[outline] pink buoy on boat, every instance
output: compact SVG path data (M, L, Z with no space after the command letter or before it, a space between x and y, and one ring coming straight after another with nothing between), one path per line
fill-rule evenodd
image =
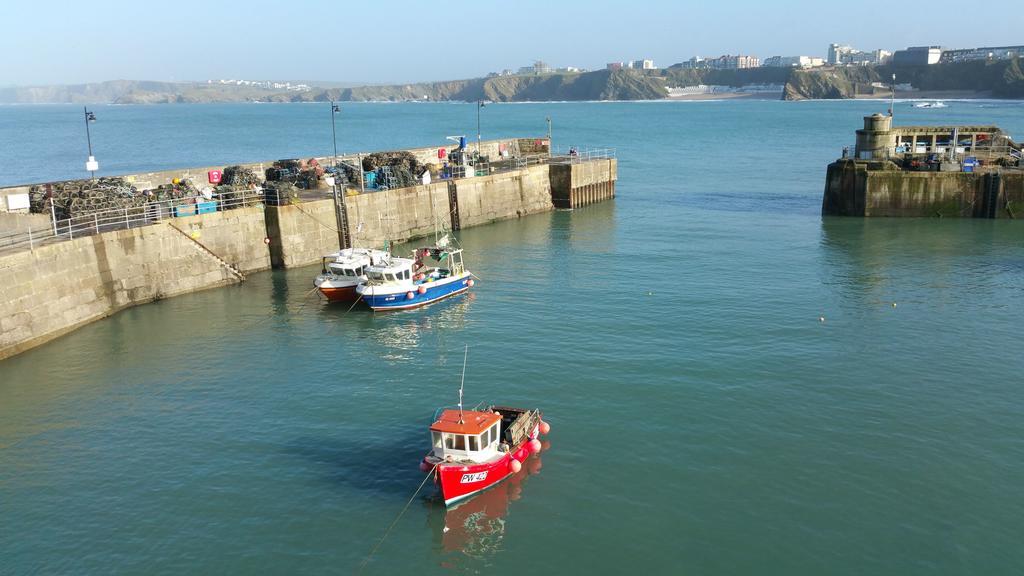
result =
M417 290L420 295L425 294L427 289L425 288L427 287L420 285Z
M413 299L415 297L415 293L411 291L410 291L406 294L406 298L409 300Z
M514 458L510 459L510 468L513 473L517 473L521 471L522 465L520 461Z
M528 445L530 452L535 454L541 452L541 442L537 439L533 439L529 441Z
M550 431L551 427L550 426L547 422L541 420L540 425L540 433L544 435L547 435Z
M467 283L467 284L469 287L473 287L475 283L473 279L469 279Z

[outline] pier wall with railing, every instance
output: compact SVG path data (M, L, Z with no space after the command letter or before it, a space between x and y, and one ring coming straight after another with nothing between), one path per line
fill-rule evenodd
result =
M488 174L399 189L343 193L337 208L332 197L280 198L268 188L242 191L211 200L204 197L147 203L138 207L103 211L50 223L44 227L0 236L0 359L11 356L130 306L242 281L248 273L275 267L286 268L318 263L322 256L344 246L383 246L386 241L404 241L431 235L437 227L452 230L553 210L559 189L577 195L598 185L614 191L615 158L585 153L533 163L525 159Z
M432 235L436 229L455 230L552 210L553 205L548 164L539 164L489 175L436 182L425 185L359 194L351 191L342 198L341 215L335 217L333 200L283 201L278 207L273 200L267 207L267 226L273 267L294 267L319 262L323 255L338 249L339 245L381 248L387 242L399 242ZM347 239L339 243L338 221L346 231L342 235Z

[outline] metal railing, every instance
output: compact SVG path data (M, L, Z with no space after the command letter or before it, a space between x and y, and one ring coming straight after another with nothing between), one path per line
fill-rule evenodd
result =
M913 157L927 157L934 154L941 160L960 162L969 157L988 163L1001 159L1021 160L1021 151L1012 146L1005 145L999 146L978 146L974 147L959 145L951 152L953 145L950 143L936 146L921 146L913 147L906 145L879 148L865 151L871 153L870 158L856 158L856 145L844 146L842 159L879 160L902 160L909 155Z
M144 203L138 206L98 211L53 221L47 227L31 227L0 234L0 251L32 250L41 245L110 231L148 226L164 220L209 213L262 204L277 206L310 199L304 195L282 198L274 187L258 188L228 193L223 195L201 196ZM615 158L615 149L605 148L579 150L573 147L560 152L510 156L492 161L482 161L474 166L476 176L506 173L542 164L574 164L594 160ZM365 194L384 190L364 188ZM309 192L318 195L326 193L318 190ZM460 179L466 176L458 176L450 179Z
M616 157L616 150L613 148L603 148L579 150L574 147L564 150L564 152L558 151L553 152L550 161L553 164L575 164L594 160L607 159L611 159Z
M163 220L223 211L263 203L265 196L263 189L257 188L207 197L203 196L151 202L147 202L138 206L98 211L51 222L48 227L29 228L0 235L0 251L29 250L46 243L65 240L117 230L135 228L156 224Z

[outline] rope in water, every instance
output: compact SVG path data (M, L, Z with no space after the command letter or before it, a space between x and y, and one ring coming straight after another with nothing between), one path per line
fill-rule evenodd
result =
M407 510L417 495L436 470L437 464L433 464L435 465L428 471L420 485L409 499L401 511L384 533L373 548L360 565L357 574L362 572L389 534Z

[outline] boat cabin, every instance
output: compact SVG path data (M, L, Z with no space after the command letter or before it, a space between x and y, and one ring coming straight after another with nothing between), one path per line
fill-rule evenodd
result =
M343 262L327 262L325 257L323 273L330 274L336 277L359 278L363 276L365 271L365 267L364 262L351 261Z
M322 257L322 273L332 275L338 278L360 279L365 275L368 268L376 263L384 261L388 258L389 254L379 250L351 248L329 254Z
M497 454L500 438L502 415L494 412L470 411L461 411L457 409L444 409L430 427L434 457L450 461L472 461L479 462L488 460Z
M413 276L412 269L412 261L404 258L395 258L388 262L375 266L367 267L366 274L369 281L374 284L386 284L411 282Z

